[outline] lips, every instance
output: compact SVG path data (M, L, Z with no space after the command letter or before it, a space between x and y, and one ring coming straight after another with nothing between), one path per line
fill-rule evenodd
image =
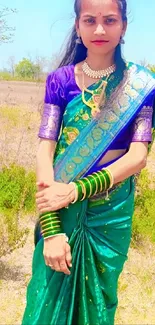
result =
M100 45L108 43L110 41L104 40L95 40L93 41L90 42L97 45Z

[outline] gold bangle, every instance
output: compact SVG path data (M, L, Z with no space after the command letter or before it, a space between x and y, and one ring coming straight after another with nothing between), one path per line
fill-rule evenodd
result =
M98 171L98 174L99 172L104 179L105 181L105 186L104 190L102 187L102 191L103 190L105 191L107 188L107 182L105 177L104 174L103 175L101 171Z
M83 192L82 190L83 194L83 196L81 200L80 199L81 203L86 197L86 190L84 184L83 185L82 180L79 180L77 181L81 184Z
M100 184L100 192L102 192L103 188L103 184L101 179L100 178L100 174L99 176L97 172L94 172L94 174L98 177Z
M97 179L93 177L93 174L89 175L89 177L92 177L95 182L96 186L96 190L94 194L92 195L96 195L98 191L98 185L96 180Z
M109 189L111 189L113 187L114 183L114 177L110 170L108 168L104 168L106 169L102 169L104 170L108 173L110 180L110 184Z
M73 184L75 193L75 197L74 201L71 202L71 204L73 204L77 202L78 198L78 192L77 188L76 183L72 182L69 183L72 184Z

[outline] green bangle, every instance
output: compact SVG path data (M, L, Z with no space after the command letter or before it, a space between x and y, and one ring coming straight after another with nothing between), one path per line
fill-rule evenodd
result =
M39 219L41 222L47 220L54 220L58 218L59 216L58 212L57 214L50 216L52 215L50 215L39 217Z
M103 188L103 184L101 178L99 177L101 176L97 174L99 173L95 172L93 173L95 174L97 179L99 183L98 182L99 188L99 192L102 192Z
M108 174L110 180L110 184L109 189L111 189L113 187L114 183L114 179L113 175L109 169L107 168L103 170Z
M103 184L102 191L105 191L107 188L107 183L106 178L102 172L100 171L96 172L100 175L97 176L101 177L102 181L102 186Z
M80 180L76 180L78 181L75 181L75 186L76 184L78 194L78 198L76 199L81 200L83 196L83 188Z
M42 234L43 238L45 239L47 237L56 235L62 233L62 231L57 232L59 231L52 231L54 232L48 231L50 232L46 232L46 234Z
M60 227L60 221L58 224L58 222L54 224L53 223L49 223L44 225L41 225L41 230L43 231L48 228L49 229L53 229L54 226L59 225Z
M77 181L81 184L82 188L83 197L79 200L82 201L86 198L86 189L82 181L83 180L79 180Z
M57 232L56 233L62 232L61 228L59 225L51 228L46 229L48 230L41 231L42 235L46 235L46 233L50 233L48 232L53 233Z
M89 178L84 178L81 180L85 188L86 192L86 197L90 197L92 190L91 184L89 180L87 179Z
M93 185L93 188L92 195L96 195L96 194L98 190L98 185L95 175L91 174L93 175L90 175L88 176L91 183L93 178L93 180L95 185L94 187ZM91 178L92 176L92 180Z
M89 189L90 189L88 197L89 199L91 197L92 193L93 190L92 185L88 177L86 179L86 177L82 180L86 180L89 185Z
M106 190L109 189L111 181L110 182L110 178L108 174L105 170L101 170L101 172L104 176L106 179Z

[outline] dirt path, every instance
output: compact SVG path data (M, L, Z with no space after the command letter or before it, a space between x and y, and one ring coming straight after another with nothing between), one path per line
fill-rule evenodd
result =
M39 109L44 97L44 83L27 82L13 81L0 81L0 106L8 105L13 107L15 106L19 106L24 104L24 106L35 111Z

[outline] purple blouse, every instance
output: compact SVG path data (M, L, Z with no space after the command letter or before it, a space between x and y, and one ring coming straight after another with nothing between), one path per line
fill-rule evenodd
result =
M62 122L64 112L67 105L73 98L82 93L77 85L75 80L74 71L74 65L70 65L68 66L64 66L49 74L47 78L46 85L44 104L44 110L40 127L39 132L39 137L56 141L58 141L58 139ZM151 130L152 126L152 120L153 108L150 106L144 106L139 113L136 118L128 127L113 143L110 148L110 150L119 149L128 149L131 142L151 142L152 138L152 134Z

